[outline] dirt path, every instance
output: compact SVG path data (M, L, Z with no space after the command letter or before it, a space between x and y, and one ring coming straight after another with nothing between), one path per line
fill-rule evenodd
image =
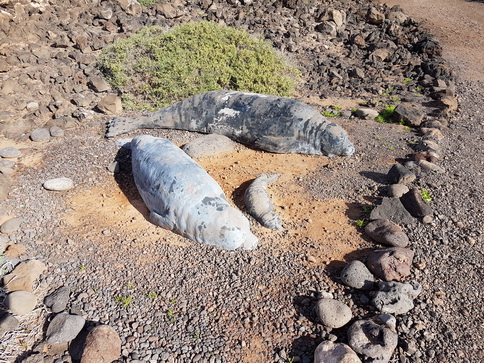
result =
M484 2L480 0L388 0L380 1L390 6L398 5L402 7L406 13L415 19L423 22L429 29L431 33L436 35L443 46L443 55L452 65L461 79L470 80L484 80Z

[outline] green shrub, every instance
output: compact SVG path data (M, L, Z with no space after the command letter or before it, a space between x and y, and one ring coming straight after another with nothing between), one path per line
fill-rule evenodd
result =
M290 96L294 90L299 73L295 67L288 66L269 44L254 38L245 31L209 22L193 22L182 24L170 30L159 27L147 27L131 37L119 41L105 48L98 59L97 65L112 86L123 94L123 100L128 108L147 109L157 109L198 93L214 90L227 89L272 94L282 96Z
M396 107L395 105L390 105L388 106L380 112L380 113L376 118L377 121L381 123L390 122L392 121L393 114Z
M150 6L155 4L161 1L159 0L139 0L137 1L141 4L139 5L146 6Z

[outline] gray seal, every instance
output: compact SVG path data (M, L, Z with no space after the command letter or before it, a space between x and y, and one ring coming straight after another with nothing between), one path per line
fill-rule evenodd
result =
M248 146L275 153L295 153L334 156L332 155L351 156L355 150L353 145L349 140L347 132L341 127L333 123L329 123L318 111L308 105L293 99L261 94L231 91L211 91L193 96L175 104L157 111L143 114L138 117L117 117L111 120L105 137L113 137L117 135L138 129L151 129L160 128L186 130L209 134L213 133L223 135Z
M279 216L275 213L274 206L266 189L268 184L275 181L279 178L280 174L261 174L252 182L246 190L244 197L245 204L248 211L255 219L265 227L274 230L283 230Z
M132 166L134 181L143 200L150 211L150 219L155 224L179 234L193 241L216 246L228 250L233 250L238 248L253 249L257 246L258 238L251 233L248 219L238 210L230 206L219 184L200 166L178 147L166 139L144 135L135 137L131 142Z

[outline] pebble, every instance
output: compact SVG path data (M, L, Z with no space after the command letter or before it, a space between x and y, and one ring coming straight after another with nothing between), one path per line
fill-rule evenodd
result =
M398 343L398 336L396 330L396 319L390 315L385 314L375 316L371 318L357 321L348 329L348 342L351 348L357 353L371 359L372 362L387 363L390 359Z
M54 137L63 137L65 134L64 130L57 126L51 126L49 130L51 136Z
M423 200L421 192L418 189L414 188L410 190L410 191L403 195L400 199L405 208L412 216L417 217L423 217L432 214L432 210L428 204Z
M19 326L19 322L14 316L6 312L0 315L0 339L2 334L2 333L16 330Z
M13 244L8 244L5 250L4 255L7 257L15 259L19 258L22 255L26 252L26 247L24 244L16 243L11 243Z
M48 141L51 137L51 135L49 129L45 128L37 128L33 130L30 136L31 140L35 142L39 142Z
M419 160L417 163L417 165L425 171L430 171L442 174L446 172L445 169L438 165L426 160Z
M390 169L387 175L387 177L391 183L396 184L409 184L416 180L416 175L411 171L404 166L400 164L394 164Z
M366 264L369 270L377 277L386 281L391 281L393 280L400 281L411 274L410 269L413 263L414 251L406 248L398 247L392 247L390 248L374 250L368 255Z
M382 219L387 219L399 224L408 225L412 225L416 223L416 221L413 217L405 208L399 198L392 198L384 197L381 204L372 210L370 217L371 220Z
M12 314L19 315L24 315L30 313L35 307L37 303L37 299L36 295L30 292L26 291L14 291L7 295L5 300L5 304L7 308Z
M409 191L409 187L403 184L393 184L389 186L388 185L387 192L388 196L391 197L399 198L403 195Z
M375 278L368 269L362 261L355 260L348 263L342 271L340 278L342 282L348 286L358 289L368 290L373 288L375 282Z
M60 313L55 316L49 324L46 334L46 342L49 344L61 344L69 342L73 340L79 333L82 329L85 323L85 319L83 317L76 315L71 315L67 313Z
M227 137L223 135L213 134L208 134L195 139L184 145L182 148L190 157L195 158L220 155L221 154L230 152L234 150L236 144L232 140Z
M345 304L337 300L324 298L318 300L316 304L316 314L323 325L327 327L334 328L339 328L343 326L349 322L352 317L352 313L350 308Z
M39 103L34 101L27 103L26 108L29 112L34 112L38 110L39 108Z
M44 182L43 187L48 190L53 191L66 191L71 189L74 187L74 183L72 179L64 177L60 177L62 178L57 178L48 180Z
M24 221L25 220L21 217L17 217L6 221L0 227L0 232L6 234L10 234L16 232L20 227L20 226Z
M47 296L46 296L44 300L44 304L49 308L50 308L53 313L58 313L66 309L69 300L70 290L69 286L62 286Z
M22 154L20 150L14 147L6 147L1 149L0 150L0 157L5 158L16 158L21 156Z
M14 268L12 272L8 274L3 277L3 284L5 288L9 291L17 291L21 290L32 292L33 283L46 269L45 264L40 261L36 260L29 260L20 263Z
M365 233L371 238L377 242L386 245L396 247L406 247L409 243L409 239L405 232L397 224L390 221L386 219L378 219L368 223L365 227Z
M421 293L422 287L417 283L412 281L408 283L392 282L378 282L378 291L374 293L372 301L373 304L380 312L400 315L408 313L414 307L413 300Z
M103 97L102 97L97 106L100 111L106 114L118 114L122 112L122 104L121 100L117 95L113 94L109 94Z
M330 341L322 341L317 347L314 353L314 363L332 363L330 362L339 363L361 363L361 361L357 355L350 347L345 344L341 343L334 343Z
M118 359L121 354L121 340L119 337L117 332L111 327L107 325L100 325L91 330L87 336L86 339L80 363L110 363Z
M372 119L376 118L379 114L379 112L375 110L367 108L358 108L354 113L357 117L365 119Z

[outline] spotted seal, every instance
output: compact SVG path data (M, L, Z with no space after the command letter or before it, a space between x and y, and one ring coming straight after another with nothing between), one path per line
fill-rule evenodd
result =
M238 210L230 206L219 184L200 166L178 147L166 139L144 135L134 137L130 144L132 156L132 166L134 181L143 200L150 211L150 219L154 224L173 231L194 241L215 246L229 250L240 248L245 249L254 249L257 245L259 239L251 233L248 219Z
M263 150L276 153L292 153L322 155L334 155L349 156L353 154L355 149L349 139L346 131L341 127L333 123L329 123L318 111L308 105L293 99L261 94L232 91L211 91L193 96L168 107L152 112L143 114L138 117L116 117L109 123L106 137L113 137L117 135L138 129L148 129L161 128L194 131L202 133L210 133L221 134L243 144Z

